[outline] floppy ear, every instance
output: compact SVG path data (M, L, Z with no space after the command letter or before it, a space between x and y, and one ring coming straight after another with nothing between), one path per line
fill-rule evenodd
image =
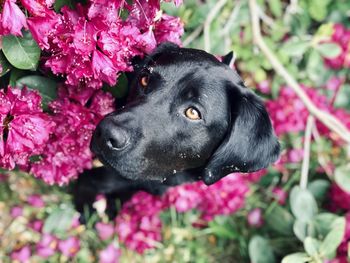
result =
M202 176L202 180L208 185L213 184L221 178L230 173L235 172L253 172L265 168L270 164L276 161L279 155L280 149L279 143L275 135L267 112L262 101L252 92L247 87L240 87L232 86L228 88L228 99L231 104L231 124L225 139L219 147L214 153L204 169Z

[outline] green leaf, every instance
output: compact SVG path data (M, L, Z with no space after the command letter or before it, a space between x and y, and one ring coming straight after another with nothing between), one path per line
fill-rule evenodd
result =
M273 263L275 262L275 258L271 247L267 239L264 238L260 236L256 235L257 236L253 236L249 242L249 255L252 263Z
M13 68L11 71L10 75L10 79L9 84L11 87L16 87L17 80L27 75L28 73L28 71L22 70L16 69L18 68Z
M237 233L236 233L235 229L233 229L232 225L226 221L222 222L217 220L220 220L220 217L218 217L214 220L210 222L209 223L209 228L211 231L211 233L219 237L229 239L234 239L238 237Z
M312 81L317 81L323 74L325 70L323 60L320 54L317 50L313 49L308 57L307 65L306 67L307 73L309 77Z
M307 41L302 41L298 39L294 39L292 38L284 43L282 46L282 51L288 55L291 56L302 56L310 46L310 43Z
M56 208L47 218L44 223L43 230L44 233L61 234L63 234L70 228L75 212L71 207L67 207L65 208Z
M122 98L126 96L128 92L128 80L125 74L125 73L119 75L116 85L112 87L108 86L106 86L102 89L105 91L111 93L114 97L118 98Z
M272 13L274 16L279 17L282 15L282 9L281 0L269 0L268 3Z
M341 47L338 44L334 43L321 43L316 46L316 50L318 50L323 57L328 58L334 58L340 55L342 51Z
M311 237L306 237L304 241L304 248L307 253L311 256L315 256L318 252L319 246L320 246L320 242L316 239Z
M280 234L284 235L289 236L293 234L293 224L294 220L292 215L289 212L289 211L282 207L278 205L277 205L267 214L265 216L265 221L269 228L275 231Z
M350 165L342 165L344 166L340 166L335 169L335 175L334 177L335 181L339 187L343 190L347 192L350 192Z
M302 189L298 186L294 186L292 190L290 196L290 203L292 212L296 218L300 220L300 221L307 222L311 220L317 213L318 210L316 201L311 192L306 189Z
M67 6L71 9L75 8L74 7L72 0L55 0L54 5L54 9L57 13L58 12L60 11L62 7Z
M317 233L318 236L322 236L325 237L331 229L332 223L339 217L335 214L329 213L321 213L317 215L316 215L313 221L315 225Z
M4 76L6 74L11 70L11 66L10 64L5 57L2 51L0 49L0 64L2 68L2 71L0 73L0 77Z
M51 79L45 77L34 75L30 75L32 76L27 76L23 77L16 81L16 86L20 87L21 88L25 86L29 88L29 89L38 90L40 93L42 97L42 102L44 109L46 109L48 104L48 103L57 98L57 83Z
M326 199L326 195L328 191L330 185L329 181L322 179L318 179L313 181L308 184L308 189L317 200L324 200L325 197Z
M327 235L321 244L319 249L320 253L326 257L327 258L331 258L340 244L342 240L344 235L346 222L344 217L339 217L334 221L332 225L332 229Z
M345 108L350 111L350 84L343 84L343 86L341 87L334 103L334 106L337 108Z
M28 31L23 31L23 37L19 37L11 35L3 36L2 42L4 55L11 64L16 68L21 69L36 70L39 61L40 55L40 49L39 47L32 37L31 33Z
M310 259L306 253L298 252L299 253L294 253L286 256L286 257L283 258L281 263L302 263L309 262L309 258Z
M307 236L308 236L308 231L307 233L308 227L308 223L305 222L300 220L296 220L293 225L293 231L295 235L300 241L304 241Z

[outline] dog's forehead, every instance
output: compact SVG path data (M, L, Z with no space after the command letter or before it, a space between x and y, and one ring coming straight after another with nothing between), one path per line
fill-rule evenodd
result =
M223 80L230 81L234 83L238 83L243 82L236 71L220 61L214 56L202 50L183 48L172 50L167 50L157 54L150 58L148 62L145 66L151 72L156 71L162 75L169 75L174 81L176 78L183 79L187 75L196 76L198 78L206 79L207 78L213 81Z

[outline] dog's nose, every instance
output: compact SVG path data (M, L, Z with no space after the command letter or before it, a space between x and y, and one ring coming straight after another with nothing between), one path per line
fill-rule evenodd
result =
M106 145L109 149L114 150L121 150L125 148L129 142L130 138L128 134L123 128L116 125L112 122L111 121L103 120L98 126L96 129L95 133L95 137L98 143L101 143Z

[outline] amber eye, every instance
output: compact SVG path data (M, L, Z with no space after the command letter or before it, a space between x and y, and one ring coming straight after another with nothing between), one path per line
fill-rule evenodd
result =
M140 79L140 84L143 88L147 87L147 86L149 82L149 76L147 75L143 75Z
M190 108L186 109L185 113L186 117L192 120L200 120L201 118L200 112L195 108L193 107L188 107Z

